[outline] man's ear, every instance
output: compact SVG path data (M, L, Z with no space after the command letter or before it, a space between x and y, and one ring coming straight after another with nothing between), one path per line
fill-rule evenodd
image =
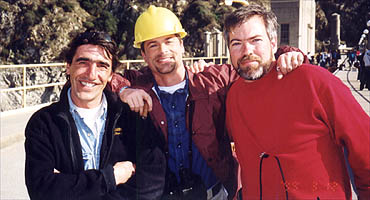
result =
M144 51L142 50L141 49L141 54L144 60L145 62L146 60L146 56Z
M108 79L108 82L111 82L113 75L114 72L112 71Z
M183 40L181 38L180 40L180 44L182 48L181 47L182 51L182 52L180 53L185 54L185 49L183 44Z
M277 49L277 37L273 37L271 41L271 45L273 53L274 55L276 53Z
M70 64L68 62L66 65L66 74L69 75L70 75Z

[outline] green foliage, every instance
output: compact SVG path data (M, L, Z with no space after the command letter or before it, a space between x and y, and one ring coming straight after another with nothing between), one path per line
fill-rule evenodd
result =
M9 4L3 1L0 1L0 11L4 10L5 11L9 11L10 9Z
M89 13L94 16L98 16L105 8L106 4L104 0L79 0L80 4L80 6L84 9Z
M366 27L367 20L370 20L370 0L358 0L354 1L350 0L317 0L316 3L318 9L316 15L316 38L321 41L325 41L330 39L330 30L329 26L332 22L330 16L334 13L340 14L341 25L340 29L341 35L341 40L346 42L347 46L356 46L363 31ZM324 12L324 16L320 16L320 12Z
M68 2L62 0L58 0L60 1L57 1L56 5L59 7L64 8L62 9L66 12L72 12L74 8L74 4L70 2L66 1Z
M26 26L32 26L40 21L39 15L38 17L33 10L27 10L24 15L24 22Z
M108 33L112 35L113 35L116 33L117 29L117 25L118 21L113 15L113 14L108 11L104 10L101 14L100 12L100 17L96 19L94 23L97 30L103 30Z
M0 57L5 57L5 58L9 56L9 50L5 48L3 48L0 55L2 56Z
M181 21L182 24L189 35L184 39L186 45L185 46L186 51L192 55L190 56L203 56L203 49L204 33L206 31L212 31L216 28L219 29L221 28L219 22L216 20L220 18L214 13L214 9L219 5L213 1L204 1L198 0L191 2L188 6L184 11Z
M49 10L51 10L49 6L46 4L42 4L42 6L41 4L39 8L36 13L41 19L44 15L50 14L51 11Z
M82 25L88 29L93 29L94 27L94 23L90 21L86 21L83 23L84 24Z

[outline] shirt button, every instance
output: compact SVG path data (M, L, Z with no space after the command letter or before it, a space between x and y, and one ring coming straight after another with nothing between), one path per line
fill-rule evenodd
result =
M175 122L175 127L178 128L178 124L176 123Z
M173 110L174 108L175 110L175 105L174 104L171 106Z
M192 131L192 135L195 135L197 133L194 131Z
M180 142L177 146L177 148L181 148L181 144Z
M87 136L90 137L91 135L91 133L88 133Z
M164 125L164 121L161 121L160 124L163 125Z

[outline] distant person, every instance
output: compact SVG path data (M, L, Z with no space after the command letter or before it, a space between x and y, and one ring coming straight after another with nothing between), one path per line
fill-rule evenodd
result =
M356 59L356 52L353 50L349 51L347 53L348 62L350 67L352 67L352 66Z
M127 105L122 103L116 95L112 93L107 83L112 77L113 72L119 63L116 53L117 47L108 34L101 32L92 32L86 31L73 39L66 54L66 72L68 76L68 82L63 89L59 101L37 111L28 122L25 132L25 149L26 153L25 170L26 185L31 199L56 200L71 200L84 199L88 200L159 199L163 191L165 170L165 157L159 147L162 136L158 135L149 118L143 119L129 109Z
M321 67L326 68L327 68L327 61L328 57L326 52L321 52L320 57L320 62L319 63Z
M336 68L334 69L338 68L338 62L340 58L340 54L338 49L336 49L331 52L332 57L330 58L332 58L331 67Z
M363 61L362 75L361 77L360 90L364 90L362 89L366 88L369 90L370 90L370 49L368 49L364 52Z
M316 54L315 59L316 63L314 64L319 65L320 64L320 60L321 54L320 52Z
M312 55L311 56L311 52L308 52L307 54L307 58L312 65L314 59Z
M359 64L357 65L359 66L358 69L358 73L357 80L361 81L360 82L360 89L361 87L362 77L362 73L364 66L364 59L363 61L364 56L364 52L361 53L361 51L357 51L356 54L357 55L356 58ZM357 53L358 52L360 53ZM363 87L362 88L363 90Z
M370 119L352 95L350 90L337 78L324 69L313 65L304 64L280 80L276 80L276 61L274 57L277 47L277 31L278 25L276 15L261 6L251 5L238 9L227 16L224 24L225 34L233 67L238 71L240 78L231 87L227 95L226 124L236 146L236 152L241 168L243 199L351 199L351 185L344 158L343 148L347 148L349 163L354 173L355 185L360 199L370 199Z

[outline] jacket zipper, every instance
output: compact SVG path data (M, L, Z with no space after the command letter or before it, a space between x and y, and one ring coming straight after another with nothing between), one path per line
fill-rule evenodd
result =
M67 133L69 141L70 149L72 164L73 171L76 172L78 171L77 162L75 152L75 150L72 137L71 133L71 129L70 124L68 120L68 117L63 114L63 113L59 116L66 122L67 126L67 131L68 129Z
M106 166L109 159L108 159L109 157L114 144L114 130L116 126L118 120L120 116L119 112L117 113L116 114L114 118L114 122L111 130L111 134L110 132L112 138L111 140L111 144L109 146L108 153L107 151L106 156L104 156L105 159L101 166L103 169ZM109 125L107 120L106 123L106 127L110 126ZM121 111L122 113L122 110Z

